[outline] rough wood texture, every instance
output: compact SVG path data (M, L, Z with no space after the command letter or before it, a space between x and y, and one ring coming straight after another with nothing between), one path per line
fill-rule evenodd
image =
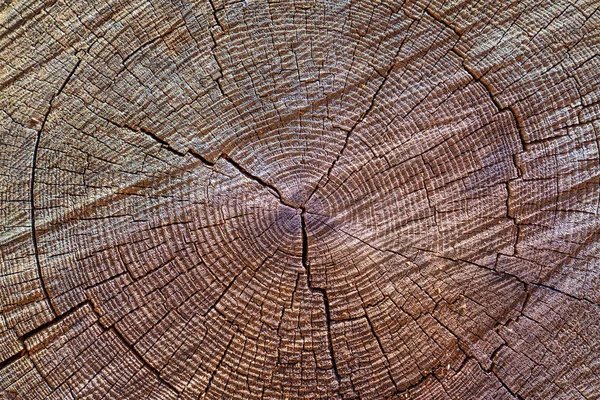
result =
M79 0L15 1L0 4L0 393L4 399L301 399L600 399L600 151L600 16L598 1L307 1Z

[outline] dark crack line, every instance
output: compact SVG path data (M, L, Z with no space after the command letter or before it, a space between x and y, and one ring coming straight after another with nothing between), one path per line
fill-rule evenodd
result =
M206 388L205 388L202 396L200 397L203 398L207 394L210 389L212 385L212 383L218 372L231 346L238 331L236 330L232 335L224 351L222 356L219 360L208 381Z
M481 80L481 76L479 76L470 68L466 64L467 59L466 55L456 48L456 44L452 47L451 51L462 60L461 65L466 72L470 75L473 81L482 85L486 91L491 100L498 110L500 112L508 111L512 116L516 125L523 151L528 150L528 145L525 140L524 125L516 110L512 106L502 107L501 105L492 93L491 89L488 84ZM441 17L430 10L426 8L424 12L436 21L452 31L457 36L459 41L462 39L463 33L446 21ZM517 169L520 168L516 165Z
M55 317L59 315L51 301L47 287L43 278L39 255L39 249L37 240L36 219L35 215L36 209L34 193L35 191L35 180L38 154L42 133L50 114L52 111L54 101L63 91L79 66L81 62L81 58L78 58L78 60L73 68L59 89L50 99L48 111L46 113L37 134L32 157L31 178L29 191L30 199L30 213L32 237L32 241L36 266L42 289L48 304Z
M224 33L225 31L225 30L220 20L217 15L218 12L224 10L224 8L221 8L217 9L214 4L214 2L213 0L209 0L209 3L211 7L212 11L213 17L216 23L221 29Z
M510 395L519 400L524 400L524 398L518 393L510 388L500 377L497 373L495 369L495 364L494 359L497 355L500 350L505 347L509 347L505 342L493 351L490 357L491 363L490 368L485 368L477 358L473 356L466 357L459 369L455 372L460 372L467 363L468 361L472 360L478 365L481 370L485 372L493 375L501 385Z
M301 217L302 239L302 264L306 272L307 278L307 286L312 293L318 293L322 296L324 304L327 331L328 345L332 366L333 373L338 384L338 391L343 400L343 396L341 393L341 377L338 370L334 352L331 328L332 322L329 302L326 290L322 288L318 288L313 286L309 260L308 259L308 238L305 215L306 211L302 207Z
M229 292L231 288L237 281L251 266L245 266L236 276L225 288L224 290L207 310L206 312L202 313L202 316L207 316L211 311L215 310L221 301ZM253 279L256 274L265 264L269 259L273 258L275 254L279 251L279 247L277 247L274 252L270 255L264 258L262 262L254 270L253 268L249 275Z
M503 107L501 105L492 93L491 89L488 84L481 80L481 76L477 76L474 70L473 70L466 65L467 56L455 47L456 45L450 50L462 60L461 65L466 72L470 75L473 81L482 85L493 103L500 112L508 111L512 116L516 125L522 149L522 151L526 151L529 149L529 145L525 138L525 130L523 121L515 109L514 106L510 105ZM462 33L438 15L426 8L425 11L428 15L436 21L452 31L457 36L459 41L462 39ZM513 154L513 160L517 170L521 175L521 169L517 164L515 156Z
M409 385L402 389L397 389L387 397L384 399L389 400L394 399L403 394L409 394L410 391L418 387L427 379L431 377L437 379L433 371L431 371L424 374L415 382Z
M321 177L321 178L305 202L307 204L320 186L322 180L326 178L326 182L329 181L331 173L337 163L345 151L348 145L350 137L356 129L365 119L369 115L373 108L377 98L382 89L388 81L397 59L407 38L404 38L393 57L390 65L383 76L382 81L371 98L369 106L367 109L358 119L347 132L342 148L328 169L325 175Z
M63 313L58 315L53 319L20 336L18 340L23 343L27 340L39 333L56 325L60 323L73 314L82 308L86 305L90 306L93 311L94 307L90 300L85 300Z
M499 113L506 112L510 113L516 125L522 149L522 151L528 151L529 146L525 139L524 126L522 119L518 115L513 106L509 106L503 107L492 93L490 86L488 84L481 80L481 76L479 76L470 68L466 64L466 55L455 48L452 48L451 51L462 60L461 65L465 71L469 74L473 81L480 84L485 90L488 96L497 109ZM521 169L515 164L516 170Z
M587 298L583 297L580 298L574 295L561 290L543 283L537 282L527 282L530 284L534 286L544 288L555 293L558 293L575 301L580 302L582 301L596 307L600 306L600 303L597 303Z
M133 132L140 133L144 134L152 139L159 144L162 148L179 157L183 157L187 155L177 150L169 143L164 139L160 137L154 133L140 127L136 128L127 124L120 124L110 119L104 117L100 115L97 116L102 119L111 125L118 128L127 130ZM207 164L209 164L206 160L202 160ZM197 156L195 155L190 152L191 155Z
M177 23L172 26L165 32L141 45L131 53L124 58L123 57L122 64L125 66L130 59L141 51L147 48L151 45L159 40L164 38L172 33L176 30L184 25L184 23Z
M208 29L214 45L211 49L212 55L215 62L219 70L219 76L213 79L216 84L218 89L223 97L227 99L234 107L237 114L241 117L239 110L235 107L235 103L228 93L226 93L225 89L221 81L225 76L225 71L220 61L216 51L217 47L219 46L218 41L218 37L212 29ZM214 27L218 26L220 29L223 35L226 31L225 27L222 24L217 14L225 9L222 7L217 9L214 4L214 0L208 0L211 7L214 20L217 25L212 26Z
M100 316L92 301L88 299L80 303L63 313L58 315L50 321L43 324L17 338L24 348L18 353L12 356L0 364L0 370L6 367L24 356L29 356L29 349L24 342L38 334L48 329L57 325L87 305L90 307L91 311L96 317L96 323L105 331L113 331L115 334L140 363L155 375L159 381L175 393L179 393L174 386L162 378L158 369L154 367L147 361L141 355L132 344L129 343L118 329L114 325L108 326L103 325L100 320Z
M302 264L306 271L307 277L307 283L308 287L312 290L312 280L309 262L308 261L308 238L305 217L305 213L303 209L301 216L302 240Z
M114 325L106 327L101 323L99 317L90 301L90 305L92 306L92 309L96 314L98 318L98 323L106 330L111 330L123 343L133 355L141 364L155 375L160 382L168 388L175 393L180 394L178 390L170 383L163 378L160 374L160 372L157 368L153 366L145 359L143 357L134 346L127 341L123 335Z
M28 354L28 350L24 347L23 349L16 353L11 356L5 360L1 362L0 363L0 370L1 370L9 366L15 362L16 362L26 355Z
M298 210L305 210L294 203L291 203L285 200L280 190L275 186L265 181L257 175L254 175L226 153L222 153L217 159L222 159L224 160L240 172L245 177L257 183L268 190L273 196L277 198L282 205ZM208 160L200 154L192 150L188 150L189 154L196 158L209 167L214 167L215 163Z
M265 181L258 176L251 173L235 160L225 153L220 154L215 161L211 161L193 149L188 149L186 153L183 153L177 150L168 142L154 133L142 128L135 128L128 125L121 125L107 119L106 121L115 126L122 129L126 129L133 132L140 132L151 138L159 144L166 150L179 157L184 157L188 154L202 162L205 165L210 168L214 167L218 159L223 159L240 172L245 177L257 183L265 188L278 199L281 204L298 210L300 207L292 203L287 202L284 198L280 190L275 186Z
M463 262L495 273L504 276L514 279L524 286L524 292L530 295L535 291L534 288L529 289L529 285L539 288L544 288L553 292L558 293L578 302L582 301L596 307L600 306L600 303L596 303L589 299L584 297L580 298L572 294L563 291L559 289L540 282L525 281L520 277L514 274L494 268L479 264L464 259L448 257L438 254L433 254L434 257L447 260L458 263Z
M192 149L188 149L188 153L193 157L197 159L202 162L206 166L211 168L215 166L216 160L215 161L211 161L209 160L198 152ZM221 157L220 155L217 159Z
M511 220L516 229L516 236L513 245L513 255L516 256L518 255L518 246L521 234L521 227L517 220L517 218L512 211L511 202L512 192L510 186L510 182L505 182L506 186L507 193L506 204L506 210L507 218ZM514 155L513 158L514 161ZM515 164L516 167L516 161Z
M276 197L277 197L281 204L296 209L301 208L292 203L289 203L284 200L281 192L278 188L273 185L266 182L261 178L248 172L247 170L236 161L226 154L222 154L221 157L223 159L235 168L243 175L249 179L258 183L262 186L266 188Z
M177 150L168 142L154 133L140 127L135 128L126 124L122 125L108 119L102 118L116 127L134 132L142 133L151 138L156 142L161 145L162 148L179 157L184 157L188 154L202 162L205 165L210 168L214 167L218 159L222 159L239 171L242 175L264 187L279 200L280 203L287 206L298 210L302 208L295 204L285 201L281 192L277 187L265 181L258 176L251 173L235 160L225 153L220 154L215 161L211 161L193 149L188 149L186 153Z
M25 341L45 330L50 328L56 325L83 307L88 303L92 307L91 301L87 300L70 309L64 313L57 316L51 320L25 333L17 338L17 340L23 348L17 353L0 363L0 370L7 367L22 358L22 357L29 356L29 350L25 343Z
M381 340L375 331L374 327L367 313L365 311L365 318L370 329L371 333L375 339L381 352L383 356L386 360L387 362L387 366L386 371L389 378L396 389L398 386L393 377L391 373L390 368L391 365L388 357L385 351L384 350Z
M180 152L172 147L169 143L155 134L142 128L139 128L139 132L143 133L146 135L150 137L157 142L166 150L180 157L184 157L185 155L186 154ZM130 127L126 125L123 127L134 131L136 130Z

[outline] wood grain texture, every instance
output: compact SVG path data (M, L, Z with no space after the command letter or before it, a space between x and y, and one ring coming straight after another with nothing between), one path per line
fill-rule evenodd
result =
M545 1L433 1L93 0L8 0L0 8L0 399L600 399L600 14L597 0Z

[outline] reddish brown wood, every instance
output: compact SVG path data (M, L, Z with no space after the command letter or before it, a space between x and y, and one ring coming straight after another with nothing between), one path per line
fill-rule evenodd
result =
M93 1L35 0L2 4L0 16L0 399L600 399L600 271L599 254L600 14L597 1L294 1Z

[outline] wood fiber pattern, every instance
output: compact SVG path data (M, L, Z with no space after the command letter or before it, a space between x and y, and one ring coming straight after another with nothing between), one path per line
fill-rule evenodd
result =
M378 1L8 0L0 6L0 399L600 399L600 14L597 0L517 1Z

